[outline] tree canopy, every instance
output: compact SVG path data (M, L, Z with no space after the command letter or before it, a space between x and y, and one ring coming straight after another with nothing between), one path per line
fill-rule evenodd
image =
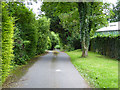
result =
M83 54L82 55L83 57L87 56L87 53L89 46L90 35L93 35L94 32L101 27L102 27L108 24L108 21L107 21L113 13L112 12L109 7L109 4L103 4L103 2L44 2L44 5L42 7L42 11L45 11L47 17L51 18L51 16L58 16L60 20L59 23L60 24L61 24L64 29L64 33L66 30L68 34L71 38L76 33L80 36L82 47ZM72 38L71 41L73 41ZM67 36L66 38L68 39Z
M111 22L115 22L120 21L120 1L118 0L116 4L118 5L114 6L116 5L113 5L113 11L115 15L113 15L110 19Z

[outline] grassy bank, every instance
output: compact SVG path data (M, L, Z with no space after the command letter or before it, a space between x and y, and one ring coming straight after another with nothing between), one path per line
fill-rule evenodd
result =
M82 53L81 50L74 50L76 51L66 52L70 57L71 59L71 61L76 68L84 78L85 79L87 80L89 84L93 87L100 88L118 88L118 61L114 59L111 59L107 57L97 54L93 52L89 52L88 55L90 55L86 58L81 58Z

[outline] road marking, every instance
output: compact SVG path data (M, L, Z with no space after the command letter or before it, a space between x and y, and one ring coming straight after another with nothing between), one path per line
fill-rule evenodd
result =
M58 69L55 71L59 72L62 70Z

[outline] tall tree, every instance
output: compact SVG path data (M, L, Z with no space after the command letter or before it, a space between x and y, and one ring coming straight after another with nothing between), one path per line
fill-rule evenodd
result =
M108 6L110 5L108 4L103 4L103 2L76 2L78 3L72 2L71 3L65 2L56 2L52 3L44 2L44 5L42 6L42 10L46 12L46 13L53 12L53 16L54 15L58 16L64 13L69 13L69 12L77 10L79 14L78 15L76 18L80 17L79 18L80 33L82 42L82 48L83 54L82 52L82 57L84 57L88 56L88 52L90 37L90 33L96 30L102 26L106 25L108 23L107 20L109 18L110 18L111 13ZM73 21L74 18L74 16L69 19L72 19ZM70 26L70 23L68 23L68 26ZM66 23L67 25L67 22L63 22Z
M113 4L113 12L116 14L110 18L111 20L109 21L114 22L120 21L120 1L118 0L116 4L118 5L114 6Z
M82 57L84 57L88 56L88 52L90 37L90 33L93 31L95 31L102 26L107 24L107 19L110 18L109 13L110 15L109 8L109 4L103 4L103 2L80 2L79 1L78 6L80 25L81 36L82 44ZM107 11L104 11L105 10Z

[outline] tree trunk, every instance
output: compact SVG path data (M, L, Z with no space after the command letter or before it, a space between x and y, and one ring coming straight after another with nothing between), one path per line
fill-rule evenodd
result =
M82 46L82 57L87 57L88 55L89 41L90 40L89 35L90 34L89 29L89 20L87 16L88 14L88 8L89 10L87 3L85 2L79 2L78 4L78 8L80 20L80 30L81 40L82 44L81 42Z
M84 57L88 56L88 51L87 47L84 47L82 51L82 57Z
M82 44L81 42L82 46L82 57L84 57L88 56L86 44L86 38L85 35L86 37L85 32L86 34L85 28L85 24L86 14L85 7L86 9L85 5L86 6L84 2L78 2L78 8L80 21L80 30L81 40Z

